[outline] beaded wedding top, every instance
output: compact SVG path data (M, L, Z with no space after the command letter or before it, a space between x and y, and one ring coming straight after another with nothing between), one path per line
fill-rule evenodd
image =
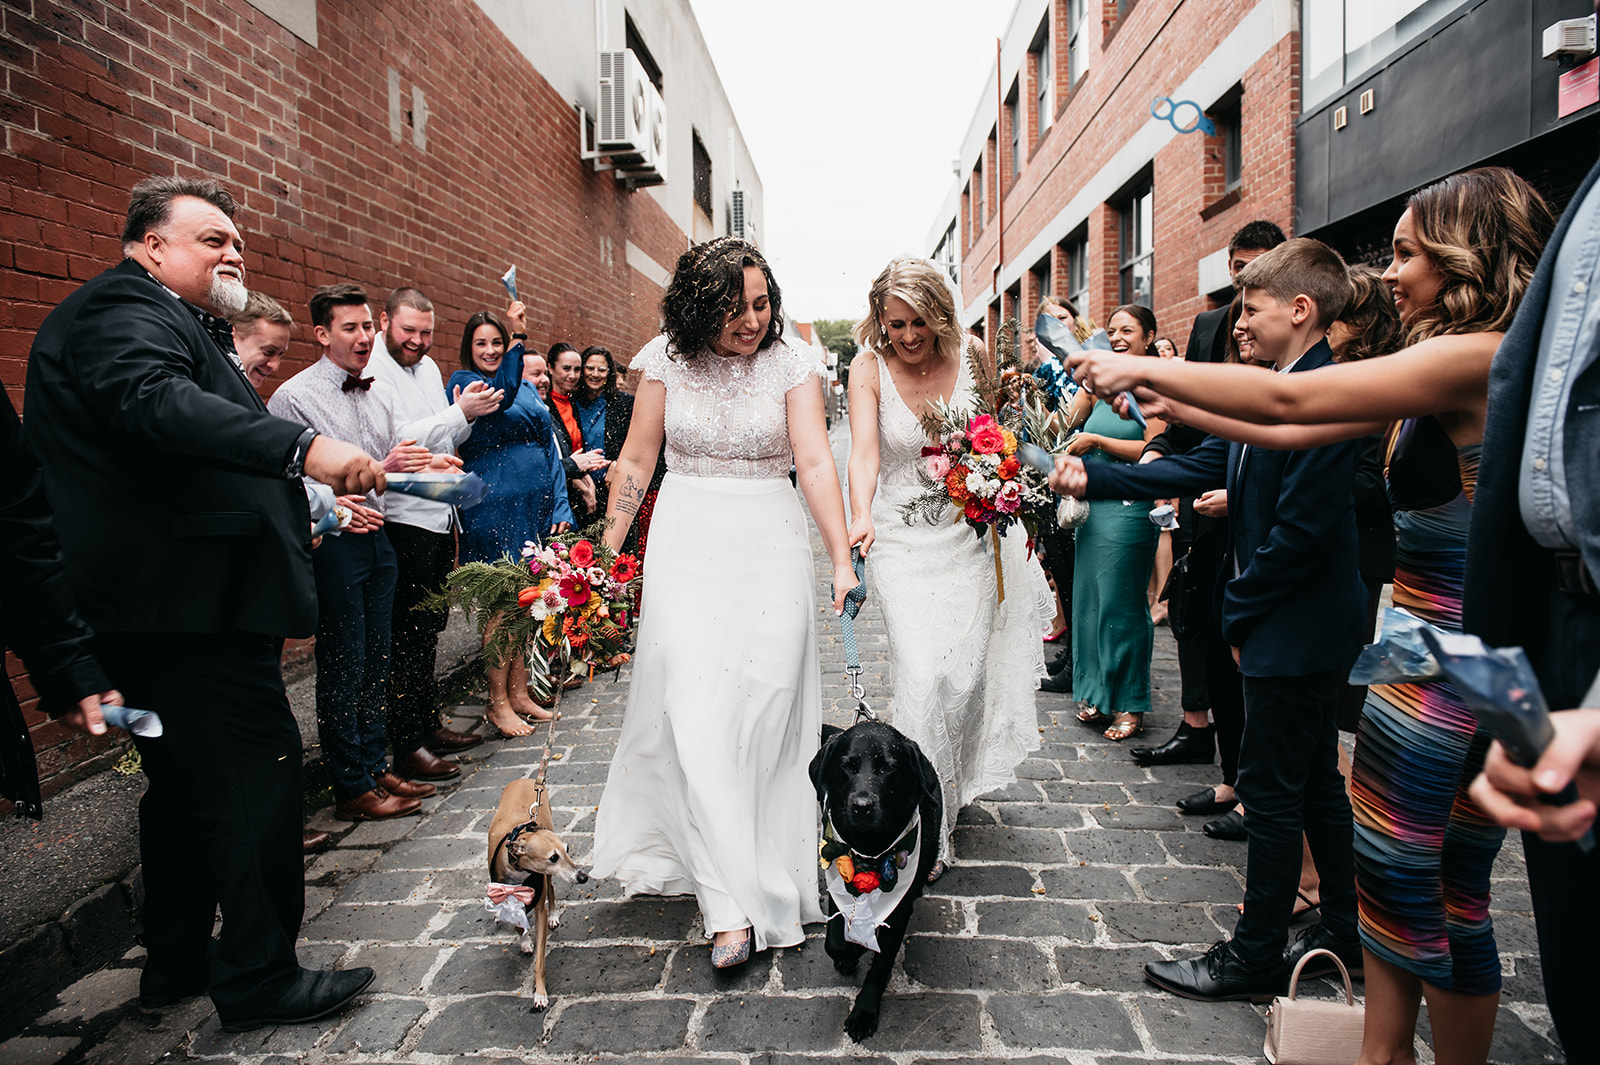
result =
M753 479L787 477L792 463L786 408L787 392L824 373L821 361L807 351L796 350L780 340L750 357L724 357L708 352L687 360L670 359L667 337L659 336L646 345L633 361L645 379L661 381L665 387L665 457L669 471L691 476Z

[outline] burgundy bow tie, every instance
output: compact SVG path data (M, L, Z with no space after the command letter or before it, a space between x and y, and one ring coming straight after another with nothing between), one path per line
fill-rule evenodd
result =
M363 378L352 375L347 375L341 386L342 392L348 392L357 389L364 391L368 391L376 378L370 377Z

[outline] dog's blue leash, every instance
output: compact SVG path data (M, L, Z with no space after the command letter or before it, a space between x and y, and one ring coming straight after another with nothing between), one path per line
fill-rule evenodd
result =
M858 579L857 585L846 594L843 612L839 617L846 658L846 673L849 680L849 693L858 702L855 711L857 724L863 720L877 720L874 713L864 698L865 691L860 679L862 672L856 634L855 621L866 598L865 577L865 561L858 548L851 548L851 565Z

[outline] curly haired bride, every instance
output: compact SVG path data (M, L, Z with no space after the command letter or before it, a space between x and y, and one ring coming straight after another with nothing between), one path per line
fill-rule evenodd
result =
M899 505L921 493L922 447L931 442L919 419L935 400L975 407L969 350L982 355L982 346L959 327L953 296L940 271L925 259L901 258L891 261L869 290L869 313L854 329L861 351L851 364L849 413L852 441L848 467L851 542L868 557L868 582L887 624L893 682L892 723L921 747L937 771L945 792L939 859L929 879L937 879L952 862L951 836L959 809L982 794L1013 781L1016 764L1040 744L1035 705L1037 682L1045 673L1040 633L1054 613L1054 601L1037 562L1028 558L1022 533L1000 538L1006 598L1000 603L994 559L965 521L908 524L899 514Z

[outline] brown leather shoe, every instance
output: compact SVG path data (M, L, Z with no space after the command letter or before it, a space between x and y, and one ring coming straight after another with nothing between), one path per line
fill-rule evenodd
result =
M447 755L475 747L484 741L484 737L477 734L453 730L446 727L441 727L429 735L425 742L426 747L437 755Z
M393 771L395 775L411 780L438 782L452 780L460 776L461 769L458 764L438 757L426 747L422 746L413 751L395 755L393 762Z
M397 775L392 770L382 773L374 778L380 788L394 795L411 799L419 799L433 796L438 791L434 785L406 780Z
M377 787L366 793L337 803L333 814L338 820L353 821L383 820L417 813L422 806L419 800L391 794L382 787Z
M331 834L326 831L317 831L306 829L303 833L303 853L312 853L320 850L331 840Z

